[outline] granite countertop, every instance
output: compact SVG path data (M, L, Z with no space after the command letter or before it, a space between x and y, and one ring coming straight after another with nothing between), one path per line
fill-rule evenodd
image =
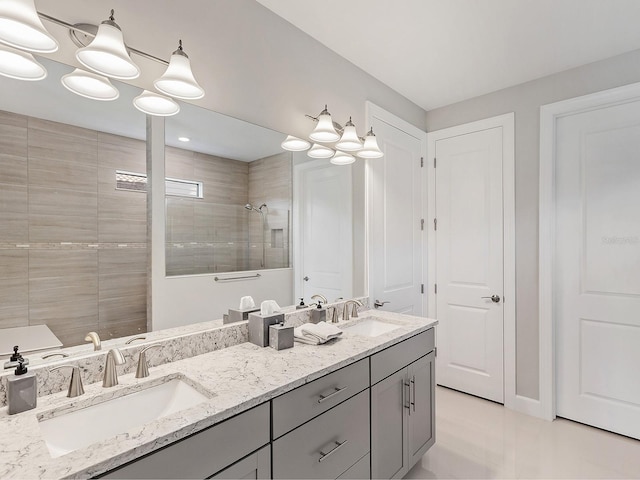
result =
M246 343L151 368L150 377L136 380L133 374L122 375L118 386L106 389L99 383L85 385L85 395L71 399L62 392L38 398L38 408L9 417L6 406L0 410L0 478L32 479L67 478L88 478L105 472L201 430L374 353L436 325L437 320L373 310L360 313L360 319L353 319L338 326L355 323L373 316L400 327L377 337L358 336L347 329L340 338L324 345L314 346L296 342L294 348L278 351L268 347L262 348ZM56 458L52 458L41 434L38 420L54 416L60 411L77 409L130 393L164 381L167 376L179 376L211 397L207 401L105 440Z

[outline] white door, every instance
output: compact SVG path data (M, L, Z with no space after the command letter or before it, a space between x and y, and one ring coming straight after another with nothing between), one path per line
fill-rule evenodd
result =
M556 125L556 205L555 300L554 317L556 321L557 415L640 439L640 262L640 100L620 105L608 106L559 118Z
M390 302L382 309L419 316L423 316L422 273L422 242L421 219L423 214L421 158L425 149L426 133L399 122L397 127L375 115L371 121L379 146L384 153L382 158L368 160L367 171L369 182L368 188L369 252L369 295L372 301L377 300Z
M351 166L334 166L324 159L297 164L294 168L297 218L299 237L297 248L299 264L295 266L295 278L296 294L309 302L311 296L317 294L324 295L330 302L339 297L348 298L352 297L352 209Z
M503 267L503 127L495 127L438 139L435 143L435 217L437 221L435 232L437 294L436 301L438 361L436 378L439 384L498 402L504 402L503 369L504 288Z

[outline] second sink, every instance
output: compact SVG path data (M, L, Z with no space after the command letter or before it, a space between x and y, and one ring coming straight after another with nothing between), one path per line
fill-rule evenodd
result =
M136 427L139 427L155 420L196 405L211 398L200 392L180 378L171 378L164 382L129 394L117 397L80 409L41 420L39 425L51 456L55 458L75 450L112 437Z

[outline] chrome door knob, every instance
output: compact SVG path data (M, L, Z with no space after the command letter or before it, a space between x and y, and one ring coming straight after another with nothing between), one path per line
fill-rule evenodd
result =
M495 295L495 294L491 296L480 297L483 299L491 299L491 301L495 303L499 303L501 299L502 298L498 295Z
M306 276L302 279L305 281L309 281L309 277L307 276Z

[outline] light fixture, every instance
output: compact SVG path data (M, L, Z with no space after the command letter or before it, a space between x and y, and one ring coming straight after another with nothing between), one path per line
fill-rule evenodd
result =
M163 93L180 99L193 100L202 98L204 95L204 91L196 81L192 72L189 58L182 48L182 40L179 40L179 44L178 49L173 52L170 59L169 64L165 72L161 77L154 81L154 85L157 90Z
M359 157L367 159L368 158L381 158L384 154L380 149L377 143L376 137L373 131L372 127L365 137L364 145L362 149L355 154Z
M35 81L44 79L47 75L46 69L29 53L6 46L0 45L0 75L19 80Z
M0 3L0 42L13 47L32 52L41 53L51 53L58 50L58 44L55 38L46 30L41 21L36 10L33 0L2 0Z
M352 155L341 151L337 151L333 157L331 158L330 163L337 165L347 165L355 162L356 158Z
M357 134L356 129L350 117L348 122L345 124L342 136L335 146L336 148L344 151L351 152L356 151L362 148L362 144Z
M111 101L119 98L119 92L116 87L112 85L108 78L99 75L92 72L88 72L81 69L77 68L72 72L61 77L61 82L65 88L74 93L83 97L95 100L106 101Z
M172 116L180 112L180 106L172 99L144 89L143 93L136 97L133 102L135 107L139 110L145 113L156 116Z
M323 145L318 144L314 144L307 153L308 157L322 159L331 158L336 152L332 149Z
M318 124L314 130L308 137L315 142L330 143L338 141L340 137L333 124L332 118L325 104L325 108L317 117Z
M285 140L281 143L281 147L286 150L291 151L304 151L310 148L311 144L306 140L290 135L288 135Z
M189 137L181 136L177 138L179 139L178 140L182 142L189 142L190 140L190 138Z
M97 73L118 79L132 79L137 78L140 74L140 70L136 64L132 61L125 46L122 31L118 25L114 20L114 11L112 8L110 17L101 23L95 37L90 44L77 50L76 57L81 64Z

